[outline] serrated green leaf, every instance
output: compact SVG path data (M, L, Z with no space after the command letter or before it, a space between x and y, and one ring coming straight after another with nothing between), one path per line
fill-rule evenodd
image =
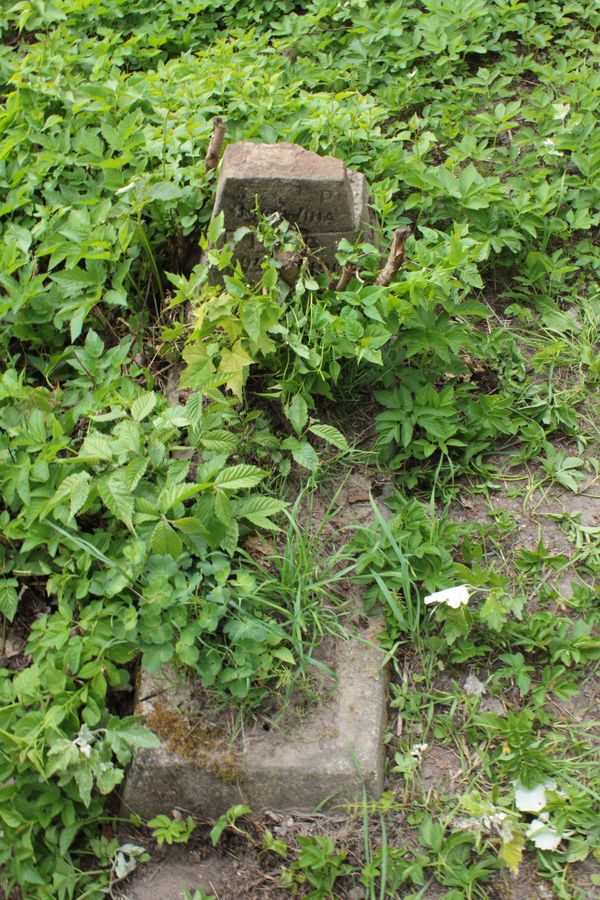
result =
M18 581L13 578L2 578L0 581L0 614L5 617L8 621L12 622L16 613L18 605L18 595L17 591L18 585Z
M239 537L239 530L237 520L233 517L226 527L225 533L221 539L219 546L227 552L230 556L234 555L238 547Z
M271 497L255 496L251 496L238 501L235 505L235 515L239 518L244 518L253 523L264 527L264 523L267 517L274 515L284 510L288 505L284 502ZM265 527L272 527L270 523Z
M169 484L164 487L160 493L158 499L158 507L161 513L166 513L178 503L182 503L199 493L207 489L208 484L203 483L201 484Z
M154 529L151 537L150 544L151 548L154 553L162 555L169 555L176 559L181 553L183 546L181 539L172 527L165 519L160 519Z
M126 483L123 473L119 472L114 474L109 477L102 480L102 488L99 493L104 504L114 516L124 523L133 532L133 527L132 518L134 506L134 502L131 492Z
M208 534L207 530L201 522L196 518L192 516L178 518L180 519L171 520L171 524L185 534L207 536Z
M148 463L148 459L145 457L138 456L140 457L134 457L127 465L123 471L124 482L128 489L133 492L146 471Z
M232 373L226 383L227 388L237 397L241 400L243 392L243 387L247 373L247 369L254 361L252 357L244 349L239 339L233 346L231 350L225 349L221 353L221 360L219 366L219 374Z
M319 463L319 458L315 450L308 441L303 441L298 443L298 446L292 447L291 451L293 458L297 464L313 472L317 470Z
M341 451L345 451L349 450L349 445L344 435L336 428L330 425L320 424L315 424L309 428L310 432L321 438Z
M308 410L306 402L301 395L295 395L289 404L286 406L285 411L287 417L297 434L300 435L304 428L308 420Z
M70 492L70 516L73 517L78 513L85 503L89 495L90 489L90 475L86 472L81 472L68 477L73 479Z
M107 437L100 432L90 431L86 436L81 446L80 451L76 459L81 462L108 461L112 459L113 453L111 443Z
M491 629L498 631L502 628L508 616L506 610L501 603L497 596L491 593L486 599L480 610L480 617Z
M238 442L238 438L231 432L221 429L216 429L204 433L200 439L200 443L205 449L217 452L221 452L232 453L237 448Z
M131 405L131 412L132 418L138 422L140 422L150 414L155 408L157 401L157 396L153 393L147 393L136 398Z
M214 508L215 514L220 521L228 527L233 518L233 507L230 499L225 493L218 491L215 496Z
M193 427L199 427L202 423L204 408L204 403L202 393L198 390L189 395L185 405L185 409L188 419L189 425Z
M214 481L214 485L221 490L239 490L256 486L265 476L265 472L257 467L250 465L241 464L236 466L227 467L218 474Z
M498 852L498 859L506 865L513 874L518 874L520 864L522 859L525 843L525 838L521 832L514 830L509 841L504 842Z
M67 476L61 483L54 494L40 512L39 516L41 520L53 509L63 501L70 500L70 516L74 516L82 507L87 499L90 489L91 475L86 472L78 472Z

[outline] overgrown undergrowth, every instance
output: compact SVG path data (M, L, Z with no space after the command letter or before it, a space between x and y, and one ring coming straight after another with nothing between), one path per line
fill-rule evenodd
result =
M282 843L263 835L264 851L279 855L285 889L314 897L340 896L360 882L369 897L423 896L435 882L447 898L495 896L499 869L517 872L525 850L559 897L578 896L572 867L598 857L598 781L593 722L555 718L556 704L580 697L598 657L597 616L598 527L573 514L557 515L569 542L566 552L506 545L515 525L507 511L491 505L489 521L456 521L450 504L471 494L487 496L531 466L527 502L542 488L592 496L597 482L599 271L598 10L589 2L470 0L464 3L268 2L79 2L15 3L0 21L0 354L0 610L4 626L0 721L0 864L5 893L34 898L103 897L131 870L142 851L122 848L110 831L112 798L135 748L157 739L124 709L137 663L152 670L168 663L191 667L216 697L251 711L305 663L323 631L347 625L334 593L339 573L364 587L366 610L384 609L383 642L393 671L390 703L404 730L388 734L389 789L379 803L363 806L363 856L352 860L325 834ZM218 237L219 221L209 225L216 183L203 161L215 114L227 120L227 140L290 141L339 158L368 176L384 248L394 227L411 226L403 268L387 287L375 284L383 254L371 244L341 245L338 261L355 267L344 288L306 254L293 287L280 278L277 250L303 250L285 222L262 218L256 223L268 253L259 284L248 284L239 268L211 287L198 249ZM374 502L374 522L322 561L297 526L294 503L298 483L316 491L339 468L372 469L393 485L386 520ZM458 794L425 800L418 783L424 744L460 751L464 774ZM504 698L506 714L482 710L482 691L464 692L464 679L475 670L490 694ZM195 823L159 821L153 833L185 841ZM449 595L430 608L424 595L467 584L468 603ZM399 817L415 839L409 848L387 839ZM554 575L567 572L578 577L572 596L560 592ZM28 640L17 654L4 653L20 627ZM231 249L208 250L214 264L225 266ZM240 809L214 833L236 825Z

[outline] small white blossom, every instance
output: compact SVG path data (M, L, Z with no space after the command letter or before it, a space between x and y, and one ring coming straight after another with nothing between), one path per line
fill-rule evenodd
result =
M415 758L419 762L420 762L424 753L428 748L429 745L426 743L419 743L414 745L409 752L411 757Z
M432 593L424 598L425 604L442 603L454 609L456 609L463 605L467 604L470 596L468 588L465 584Z
M411 79L415 77L417 73L417 69L414 69L412 72L408 73L407 73L406 77L409 79Z

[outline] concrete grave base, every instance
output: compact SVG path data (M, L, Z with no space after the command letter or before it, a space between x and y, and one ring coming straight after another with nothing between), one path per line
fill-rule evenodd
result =
M380 797L383 781L386 674L382 667L382 652L370 643L356 639L338 642L335 652L336 686L328 697L300 720L288 722L284 719L268 731L258 724L234 742L210 722L210 714L199 706L197 687L176 677L172 671L140 677L138 710L162 741L160 749L138 751L130 767L123 796L123 810L148 818L177 808L202 818L215 819L234 804L245 803L255 811L311 811L324 801L330 806L362 798L363 785L371 799ZM370 631L364 640L372 640Z

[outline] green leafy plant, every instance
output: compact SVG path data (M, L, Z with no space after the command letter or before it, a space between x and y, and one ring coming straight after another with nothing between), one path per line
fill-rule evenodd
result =
M592 502L597 491L598 271L600 144L596 119L598 10L590 0L405 4L286 0L210 0L181 4L164 1L9 3L0 20L0 609L3 630L0 693L0 865L3 891L42 900L105 895L145 857L141 848L107 837L108 799L137 747L153 747L154 738L125 708L135 666L185 665L219 700L255 708L276 688L293 683L323 633L347 628L341 586L352 576L365 588L367 612L384 611L381 639L391 666L395 722L386 739L401 787L410 845L396 846L393 806L365 807L360 838L346 858L325 836L266 840L271 860L286 854L290 887L324 897L352 879L372 897L429 892L432 879L454 896L484 897L498 862L515 870L521 857L565 899L575 893L570 872L597 849L597 775L586 704L597 659L597 527L577 512L553 511L562 545L521 543L522 520L514 505L569 492L570 502ZM221 243L224 222L211 217L217 177L204 162L215 114L227 120L227 141L288 141L341 159L367 176L380 226L377 245L338 243L338 267L352 266L351 279L338 291L339 273L320 271L291 222L258 214L255 229L266 251L254 283L232 262L236 240ZM323 538L304 533L297 498L299 471L325 490L338 464L355 469L376 460L382 480L395 481L389 520L378 506L372 528L361 522L351 548L322 548ZM469 792L451 800L434 790L428 811L406 777L410 747L431 741L458 755ZM512 807L515 779L537 786L548 776L561 783L544 812L559 848L540 848ZM375 284L393 228L411 226L403 265L388 286ZM468 603L424 605L425 595L463 585ZM501 812L514 824L512 843L488 825ZM492 696L465 692L471 668ZM267 553L250 550L257 531L268 532ZM298 254L296 275L287 274L281 252ZM224 281L210 285L204 252ZM493 521L483 521L482 498L493 503ZM458 809L472 820L466 831L455 822Z
M196 824L191 816L184 818L171 818L161 814L148 821L147 826L152 830L152 834L159 846L165 843L169 845L176 843L187 843L190 839Z

